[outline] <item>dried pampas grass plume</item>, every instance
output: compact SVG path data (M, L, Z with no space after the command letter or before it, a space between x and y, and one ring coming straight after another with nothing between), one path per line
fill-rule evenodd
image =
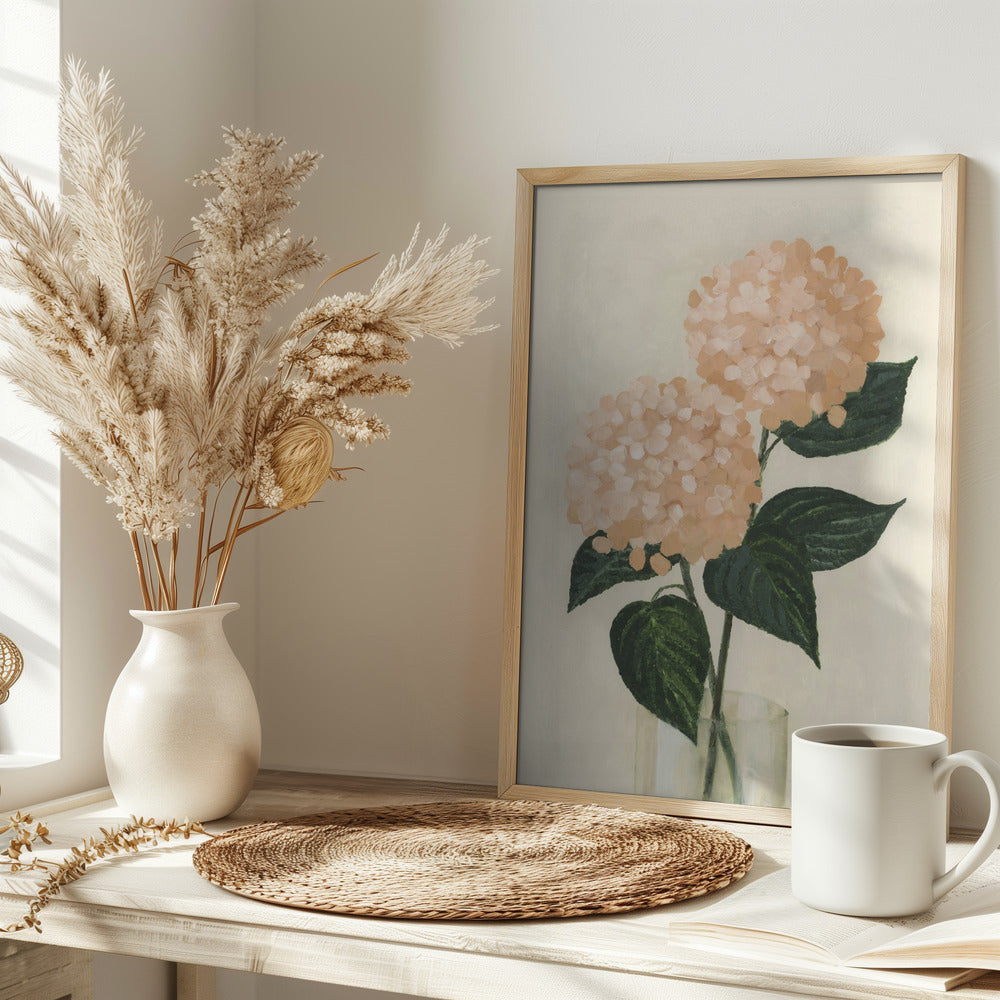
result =
M292 235L285 218L297 205L294 194L317 167L318 153L283 155L284 139L233 127L223 130L229 152L193 180L218 190L193 220L193 241L184 235L163 255L162 227L129 179L129 161L142 132L126 128L123 106L106 71L93 78L70 59L61 97L61 170L67 193L57 204L38 193L16 168L0 159L0 284L19 295L0 304L0 373L52 418L57 440L70 459L108 494L127 530L145 609L178 609L177 571L183 531L196 515L192 607L208 594L217 603L237 538L289 510L307 504L328 478L343 479L344 469L332 469L332 431L350 448L388 437L387 424L356 401L409 392L410 382L391 369L408 361L411 340L431 335L452 346L487 328L477 318L489 304L474 293L494 271L476 254L484 241L474 236L449 249L446 228L421 247L417 232L404 252L392 258L369 292L332 293L269 332L270 314L301 288L301 277L324 260L312 238ZM270 514L247 522L248 510L270 510ZM362 257L326 280L363 263Z
M330 477L334 450L332 434L325 424L313 417L303 416L291 420L274 439L270 464L282 499L274 507L282 511L307 504Z

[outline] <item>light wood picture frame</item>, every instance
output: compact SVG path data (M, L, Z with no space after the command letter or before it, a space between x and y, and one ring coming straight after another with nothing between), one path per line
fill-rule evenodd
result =
M950 732L957 353L960 322L965 159L959 155L527 169L517 172L512 368L499 792L500 796L587 802L697 817L787 824L787 743L794 727L836 721L895 722Z

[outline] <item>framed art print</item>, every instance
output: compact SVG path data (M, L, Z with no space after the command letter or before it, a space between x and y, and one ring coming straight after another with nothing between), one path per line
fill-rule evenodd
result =
M500 795L596 802L701 817L787 823L789 736L801 726L839 721L888 722L950 730L953 576L951 555L956 351L960 289L964 159L956 156L522 170L518 172L514 328Z

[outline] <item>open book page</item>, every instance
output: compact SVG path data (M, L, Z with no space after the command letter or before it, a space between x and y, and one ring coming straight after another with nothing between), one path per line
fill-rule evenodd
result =
M791 893L790 869L785 868L743 886L724 900L701 911L697 920L671 922L670 939L682 944L724 939L734 940L736 936L725 930L714 933L713 928L737 928L744 930L770 953L804 957L839 964L858 954L891 942L907 932L890 922L835 915L813 909L795 899Z
M890 968L899 966L911 968L939 966L943 964L975 967L981 969L1000 970L1000 913L995 912L957 918L928 926L858 956L850 963L857 966Z
M771 953L823 959L835 963L868 964L863 960L870 955L901 957L912 948L922 956L932 941L942 945L919 962L905 962L910 966L973 965L968 959L969 950L948 953L946 946L958 942L979 941L982 960L977 967L997 969L1000 945L1000 854L995 853L990 860L929 910L908 918L872 919L829 914L806 906L792 897L790 871L787 867L744 886L723 900L703 910L696 921L678 921L671 924L671 939L681 943L710 942L714 940L754 939ZM968 844L949 845L947 863L950 867L967 851Z
M892 940L866 949L854 956L856 965L887 966L890 961L906 959L905 965L909 967L940 965L942 956L948 956L948 965L972 965L984 969L1000 970L1000 853L994 853L990 860L944 897L929 910L916 916L886 922L903 932ZM948 866L953 865L967 849L967 845L949 845Z
M1000 911L1000 852L995 852L988 861L926 911L911 917L894 918L882 922L890 923L904 932L915 931L932 924L974 914ZM968 844L948 844L946 864L950 868L955 865L968 850Z

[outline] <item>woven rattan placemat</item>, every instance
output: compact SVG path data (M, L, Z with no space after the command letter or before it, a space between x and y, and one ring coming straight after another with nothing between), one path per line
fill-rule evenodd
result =
M753 861L750 845L727 832L680 819L604 807L487 799L347 810L241 827L198 846L193 863L201 875L220 887L245 896L289 906L392 918L496 920L565 917L613 913L661 905L709 893L745 876Z

